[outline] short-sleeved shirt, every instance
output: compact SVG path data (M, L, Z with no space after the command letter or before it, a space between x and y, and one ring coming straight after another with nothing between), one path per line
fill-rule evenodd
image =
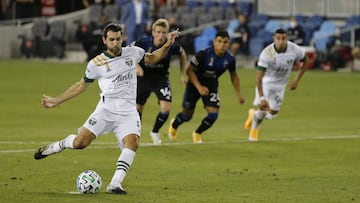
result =
M213 88L217 89L218 85L218 78L227 70L230 72L235 72L236 70L235 63L235 59L233 55L227 50L224 55L220 57L216 56L214 49L214 47L210 47L200 51L192 57L190 62L194 68L195 73L200 83L205 86L209 88Z
M143 62L143 61L139 63L142 68L144 72L144 74L142 77L143 80L147 80L156 81L157 79L161 79L167 77L169 73L168 71L170 64L172 54L173 55L179 55L183 52L183 48L177 43L175 42L169 49L165 57L155 64L148 64ZM146 52L150 53L160 48L161 47L156 47L153 43L153 37L145 37L135 42L135 46L137 46L143 48Z
M116 103L107 105L110 111L117 113L122 113L132 111L136 108L136 93L137 87L136 64L143 60L145 52L142 48L134 46L130 47L123 47L120 55L115 57L112 56L106 52L97 56L88 63L85 73L84 80L90 82L98 78L98 84L101 91L100 96L106 98L111 98L116 99Z
M300 59L300 61L304 60L306 56L304 51L299 46L292 42L288 41L286 51L280 53L276 51L274 43L273 43L264 48L264 49L261 53L257 65L257 69L261 69L266 71L262 81L263 85L266 85L268 88L273 89L280 90L285 88L287 84L289 76L293 67L295 61Z

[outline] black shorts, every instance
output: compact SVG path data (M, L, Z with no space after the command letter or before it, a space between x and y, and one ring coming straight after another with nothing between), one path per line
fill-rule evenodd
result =
M168 77L165 77L161 79L152 79L154 80L145 79L142 77L138 77L137 86L137 94L136 103L142 105L144 105L152 92L154 92L155 93L158 100L166 101L171 102L172 98L172 94L170 82Z
M186 88L184 95L182 104L183 108L190 109L195 109L197 101L201 98L202 98L202 101L205 107L208 106L219 108L220 106L220 99L217 88L209 88L208 86L209 91L209 95L205 96L202 97L199 93L195 86L191 83L187 83Z

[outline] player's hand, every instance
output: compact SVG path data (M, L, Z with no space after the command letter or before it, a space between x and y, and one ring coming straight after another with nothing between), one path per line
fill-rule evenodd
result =
M207 96L209 93L209 89L208 88L204 86L200 86L198 89L199 94L202 96Z
M182 75L180 76L181 84L184 86L186 86L187 80L186 81L186 76Z
M168 34L167 40L168 40L167 42L171 45L172 45L177 37L179 37L181 32L180 32L178 28L177 30L173 31Z
M43 107L46 108L52 108L57 106L57 103L55 98L45 95L43 95L42 104Z
M290 90L296 90L298 83L297 81L292 81L289 86Z
M269 110L270 109L269 104L267 100L261 100L259 107L259 109L264 110Z
M245 98L241 96L239 98L239 102L242 106L245 102Z

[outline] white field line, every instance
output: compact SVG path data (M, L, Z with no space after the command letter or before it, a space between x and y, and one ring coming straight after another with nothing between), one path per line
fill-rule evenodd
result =
M281 138L267 139L261 140L258 142L263 142L286 141L292 141L315 140L332 140L355 139L359 139L360 135L346 135L342 136L330 136L308 137L297 137ZM51 143L49 140L49 142L21 141L0 141L0 146L3 145L34 145L36 144L40 146L45 145ZM115 142L93 142L87 149L97 149L114 148L118 148L118 144ZM155 145L151 143L140 143L140 147L154 147L183 145L194 145L190 142L169 142L167 143L163 143L160 145ZM11 149L9 150L0 150L0 154L18 153L29 152L34 152L35 149ZM206 141L201 144L216 144L237 143L245 143L250 141L244 140L236 140L230 141Z

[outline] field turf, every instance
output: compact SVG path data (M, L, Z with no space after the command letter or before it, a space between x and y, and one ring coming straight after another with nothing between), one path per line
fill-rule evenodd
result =
M284 103L278 117L274 120L264 122L260 130L259 142L248 142L243 125L254 96L255 74L254 69L237 69L241 79L241 89L247 103L242 106L237 103L235 93L226 72L220 81L221 108L219 118L212 128L203 134L203 144L195 145L191 143L191 132L195 129L206 114L199 102L193 120L180 126L178 140L174 142L169 141L166 136L169 120L161 130L163 146L152 146L149 134L159 108L153 94L150 98L143 113L141 145L137 153L134 163L125 180L124 187L130 194L123 196L106 194L105 189L113 174L119 153L115 138L112 133L100 137L84 150L68 150L39 161L33 159L34 150L41 146L75 133L95 107L99 98L97 83L92 84L88 91L76 98L53 109L43 109L40 102L43 94L54 96L58 95L83 76L86 64L75 64L19 60L1 60L0 65L0 167L0 202L45 202L130 202L134 203L209 202L265 202L337 203L360 202L360 73L335 72L327 73L315 70L306 72L296 91L287 91ZM104 181L100 194L84 195L76 192L75 178L85 169L92 169L98 172ZM174 117L181 109L181 103L184 87L180 85L179 68L172 67L170 71L173 90L173 103L170 117Z

